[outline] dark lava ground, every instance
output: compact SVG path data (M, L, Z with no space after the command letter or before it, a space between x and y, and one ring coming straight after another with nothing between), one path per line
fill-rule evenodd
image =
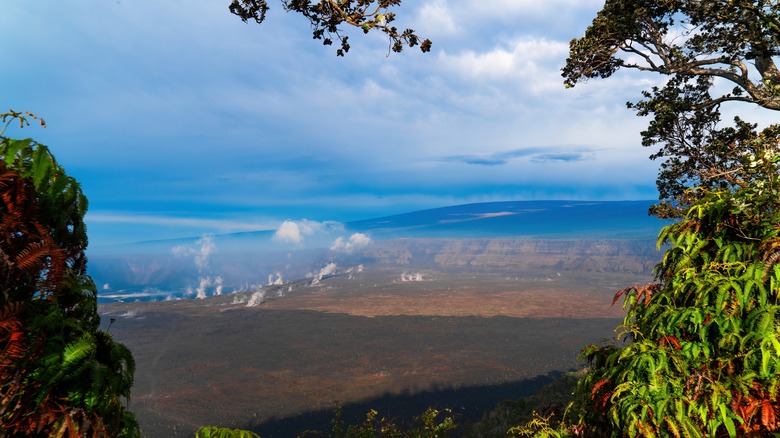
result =
M104 327L114 317L109 333L132 350L137 368L130 408L136 413L146 437L191 436L201 424L253 429L265 437L291 437L307 429L329 429L335 400L342 404L346 420L361 419L369 408L377 409L381 415L405 420L431 406L452 408L461 422L477 420L498 402L530 394L565 371L580 367L575 358L583 345L614 336L622 314L619 306L609 307L615 291L637 281L636 276L617 274L528 273L508 276L504 273L463 273L421 272L416 281L401 281L401 270L370 270L323 280L321 286L287 285L267 289L267 299L257 307L247 307L248 293L193 300L147 303L121 303L100 306Z

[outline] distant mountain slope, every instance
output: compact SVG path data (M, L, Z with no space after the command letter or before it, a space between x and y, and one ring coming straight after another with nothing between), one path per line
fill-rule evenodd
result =
M370 234L373 238L420 237L483 238L512 236L523 237L568 238L655 238L664 222L648 215L648 208L654 201L605 201L593 202L571 201L521 201L478 203L439 208L367 220L347 222L347 229Z
M311 236L307 241L327 248L336 236L335 232L340 231L344 234L358 232L366 234L375 240L398 238L496 238L503 237L587 239L598 238L655 239L665 222L647 214L648 209L654 200L634 201L514 201L477 203L430 209L371 219L346 222L343 230L328 229L320 236ZM278 250L281 245L274 245L272 241L274 230L258 230L258 231L213 235L214 241L219 248L226 249ZM168 252L175 246L194 244L201 236L196 237L139 242L129 244L90 248L90 254L134 254Z
M207 238L174 239L114 246L90 251L89 273L101 288L101 297L105 299L153 299L214 294L259 285L312 277L330 264L340 270L361 265L391 267L402 269L468 269L515 272L519 270L537 270L647 273L659 259L654 242L663 222L646 214L651 201L582 202L561 201L520 201L471 204L426 210L327 227L297 243L275 242L271 230L218 235ZM336 239L348 240L353 233L363 233L370 237L370 244L347 248L334 246Z

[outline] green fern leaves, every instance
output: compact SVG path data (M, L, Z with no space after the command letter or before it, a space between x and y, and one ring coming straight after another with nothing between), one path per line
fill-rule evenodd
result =
M776 251L780 218L780 202L775 193L766 196L749 187L733 192L722 191L704 194L684 219L662 230L659 243L671 245L657 269L658 283L642 287L635 286L621 291L616 298L623 297L626 314L623 324L627 345L603 350L592 346L582 353L593 364L593 371L581 382L582 406L581 424L586 425L592 433L637 436L730 436L777 433L780 428L780 279L778 267L769 251Z
M86 229L83 219L87 203L78 183L59 166L48 148L30 139L16 140L0 136L0 352L0 436L139 436L138 424L123 403L130 395L135 365L129 350L99 329L95 285L86 273Z

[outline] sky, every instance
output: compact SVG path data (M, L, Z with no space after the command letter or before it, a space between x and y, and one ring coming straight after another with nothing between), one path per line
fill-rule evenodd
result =
M0 7L3 68L0 72L1 109L28 110L46 119L47 127L8 128L7 137L32 138L50 147L67 172L79 180L90 202L87 220L91 246L232 232L278 229L286 221L341 222L464 203L537 199L616 200L654 199L657 164L647 159L652 151L640 146L640 132L647 124L624 106L659 78L626 72L565 89L560 75L570 40L581 35L604 2L589 0L407 0L396 10L398 27L410 27L434 43L430 54L415 49L390 55L385 37L347 29L352 49L343 59L311 37L309 23L271 0L271 11L264 25L246 24L228 12L228 0L129 0L5 1Z

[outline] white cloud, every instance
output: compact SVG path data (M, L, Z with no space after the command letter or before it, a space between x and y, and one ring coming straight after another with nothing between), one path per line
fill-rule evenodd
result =
M473 21L512 21L517 22L530 17L548 16L552 14L559 16L585 11L594 11L603 6L603 0L494 0L487 2L480 0L434 0L422 6L419 12L418 27L423 28L428 28L428 22L423 19L432 18L431 27L442 24L442 19L436 17L446 16L448 20L455 22L454 26L464 26ZM433 16L430 11L438 12Z
M344 229L341 223L330 221L321 222L304 219L298 221L288 220L284 221L277 229L272 238L276 242L299 244L303 242L306 237L313 236L320 233L326 233L331 231Z
M419 12L418 21L429 31L439 35L447 35L455 33L458 29L451 14L451 10L448 6L446 1L442 0L436 0L422 6Z
M303 240L302 234L300 228L296 222L290 221L284 221L276 231L273 237L274 240L282 242L295 243L299 243Z
M334 251L338 251L343 249L345 245L345 243L343 237L338 237L333 243L330 248L330 250Z
M441 51L439 57L446 70L459 76L480 82L491 81L511 81L533 93L562 89L562 82L559 72L561 59L565 59L568 48L568 44L562 41L557 41L540 38L521 38L485 52L466 51L454 54Z
M220 4L204 0L194 0L177 15L181 3L140 0L132 2L10 3L0 18L0 37L16 42L5 52L8 65L28 65L26 70L5 69L9 107L29 109L45 116L50 127L26 134L55 147L62 163L78 163L77 171L92 208L88 216L92 244L102 245L121 229L126 240L191 236L206 233L276 229L275 240L292 244L310 243L321 230L313 223L280 220L291 217L316 217L349 220L474 200L510 198L516 185L539 191L565 174L580 197L620 196L587 189L593 185L611 185L614 194L631 185L653 186L655 175L636 172L634 163L618 159L628 148L645 161L649 153L638 146L638 133L645 125L623 106L645 87L622 73L607 81L593 81L565 92L559 72L566 58L567 42L582 33L604 0L423 0L398 7L398 23L434 40L431 55L412 50L387 56L387 39L350 32L353 48L344 59L311 39L311 32L299 16L275 7L263 27L242 23ZM579 172L550 161L541 164L518 160L500 171L490 167L454 173L459 163L432 163L431 157L496 153L528 146L572 143L623 149L614 154L599 153ZM262 221L214 215L224 208ZM319 236L325 248L334 242L335 234ZM29 38L15 38L23 30Z
M370 243L371 239L366 235L362 233L354 233L350 238L350 243L354 246L364 246Z
M326 224L315 221L308 220L304 219L304 220L297 222L299 228L302 235L306 236L311 235L325 228Z
M330 250L340 252L350 253L354 250L358 248L363 247L369 244L371 240L368 236L362 233L353 233L346 242L342 237L338 237L333 243L330 248Z

